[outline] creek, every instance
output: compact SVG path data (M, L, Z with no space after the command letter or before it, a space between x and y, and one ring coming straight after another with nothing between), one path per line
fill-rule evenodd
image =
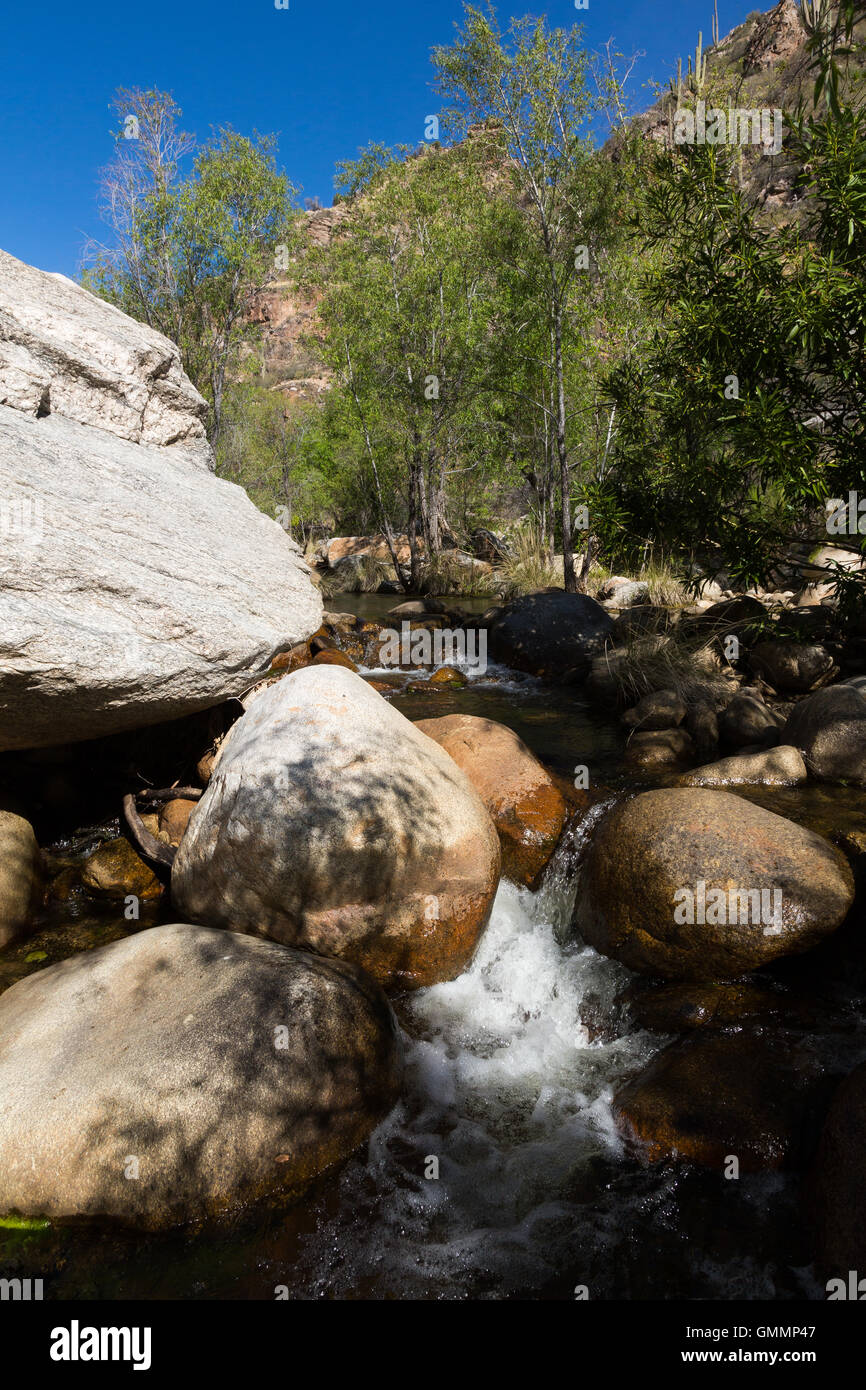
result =
M624 738L616 720L592 709L577 690L556 689L492 666L463 689L395 696L394 704L412 719L463 711L510 724L542 760L567 777L578 764L589 767L593 785L610 789L558 851L539 893L501 881L489 925L471 967L462 976L395 1001L405 1039L406 1081L402 1100L360 1153L289 1213L257 1209L209 1228L151 1237L85 1228L0 1230L0 1262L45 1279L51 1297L486 1299L823 1298L812 1275L800 1208L800 1174L744 1174L736 1184L685 1163L648 1164L617 1135L611 1104L617 1085L640 1070L669 1037L636 1029L618 1017L614 1000L632 976L573 937L568 929L578 879L576 863L582 843L612 800L638 784L623 764ZM127 933L130 923L78 907L55 910L51 924L3 959L0 988L36 966L32 956L46 950L52 960ZM778 986L817 1001L845 1023L847 1046L864 1032L866 984L858 977L827 987L819 965L797 962L779 967ZM756 801L817 829L864 823L864 793L810 789L748 792ZM382 621L391 597L345 595L340 607Z

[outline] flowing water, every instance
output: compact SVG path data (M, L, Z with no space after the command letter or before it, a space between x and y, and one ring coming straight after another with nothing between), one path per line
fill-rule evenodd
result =
M483 714L514 726L538 755L564 773L581 763L613 791L583 818L575 838L562 846L538 894L501 882L488 928L470 969L455 981L418 991L395 1004L405 1040L406 1080L402 1102L374 1133L367 1148L290 1213L250 1211L230 1223L153 1238L73 1228L0 1232L0 1264L45 1276L50 1297L408 1298L785 1298L821 1296L808 1265L808 1242L800 1214L800 1179L780 1174L745 1176L736 1184L686 1164L646 1164L616 1133L611 1104L615 1089L671 1039L618 1023L614 1001L631 974L573 938L569 931L581 844L627 781L622 770L623 741L616 724L591 711L582 697L492 668L460 692L398 696L396 702L411 719L458 711ZM124 933L129 925L78 909L74 920L57 920L6 958L4 970L28 974L41 950L51 958ZM863 992L856 981L829 1006L848 1017L847 1049L865 1056ZM828 808L819 793L787 794L773 808L808 822ZM864 824L863 800L832 791L833 815Z

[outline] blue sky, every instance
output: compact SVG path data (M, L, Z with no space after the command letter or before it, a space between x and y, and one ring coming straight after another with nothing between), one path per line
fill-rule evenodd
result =
M183 110L183 124L201 138L223 123L245 133L278 131L281 164L304 195L332 201L334 163L371 141L414 144L422 138L424 117L437 109L431 89L430 47L450 40L463 6L455 0L290 0L289 10L277 10L272 0L131 0L86 0L79 4L33 1L6 7L0 32L3 78L0 111L0 247L41 268L77 274L85 236L99 234L96 179L112 153L110 99L116 86L156 87L171 91ZM650 103L650 79L667 80L677 57L693 50L699 28L709 37L713 0L589 0L589 9L578 12L572 0L498 5L500 16L545 13L552 24L584 23L588 47L598 47L613 35L622 51L646 50L633 83L636 106ZM757 0L719 0L720 29L724 35L758 6Z

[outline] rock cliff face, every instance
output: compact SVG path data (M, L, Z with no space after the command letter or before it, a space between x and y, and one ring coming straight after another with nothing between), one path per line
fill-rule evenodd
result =
M44 746L85 739L185 715L243 691L276 653L308 637L321 622L321 602L296 545L251 503L243 490L212 475L213 459L203 426L207 406L183 371L176 345L65 279L41 272L0 252L0 750Z

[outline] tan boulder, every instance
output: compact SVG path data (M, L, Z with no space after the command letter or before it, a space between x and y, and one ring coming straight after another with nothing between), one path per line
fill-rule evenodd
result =
M844 855L820 836L740 797L720 790L688 787L646 792L614 807L595 832L584 863L575 910L575 928L590 945L637 971L665 979L713 980L735 977L783 955L806 951L841 924L854 901L854 879Z
M568 814L566 802L551 776L514 731L494 721L470 715L453 715L440 718L420 720L415 725L448 753L467 776L490 813L502 846L502 873L516 883L528 886L534 885L557 845Z
M11 810L0 809L0 949L25 934L32 923L40 902L42 877L40 852L32 826L24 817Z

